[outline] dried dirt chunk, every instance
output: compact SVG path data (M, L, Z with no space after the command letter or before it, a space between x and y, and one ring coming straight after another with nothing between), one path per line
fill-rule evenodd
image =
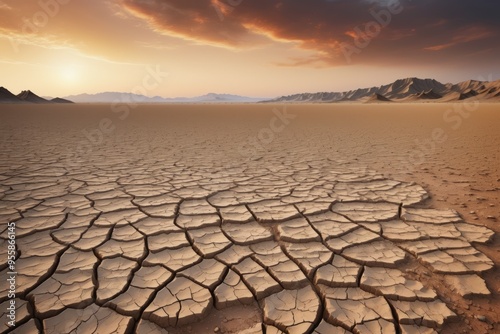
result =
M92 295L94 290L93 271L88 269L86 270L74 269L66 273L56 273L50 277L34 290L27 295L32 300L35 306L36 314L40 317L44 318L55 315L57 312L69 307L75 307L75 308L87 306L93 302Z
M470 242L485 243L489 242L495 234L495 232L485 227L471 224L464 223L460 223L454 225L460 231L462 235L466 240Z
M243 204L238 206L232 206L224 208L220 208L219 210L222 217L222 221L225 223L244 223L253 220L253 216Z
M300 217L279 224L277 228L279 238L283 241L288 242L303 242L320 241L320 236L312 228L306 219L302 217Z
M275 326L281 330L291 333L305 333L310 331L320 314L320 300L310 285L299 290L284 290L268 297L263 301L264 321L267 323Z
M240 245L248 245L260 242L273 240L273 235L270 230L262 226L254 220L244 223L238 223L224 222L222 225L222 230L226 233L233 243Z
M132 273L137 267L139 263L124 258L118 257L119 258L107 259L102 261L97 270L98 283L99 285L96 294L97 302L102 303L113 298L122 292L127 286Z
M149 266L156 265L161 265L172 271L179 271L185 269L189 267L200 260L201 258L192 248L191 246L187 246L179 249L168 249L161 251L157 253L150 253L142 263Z
M248 258L232 268L239 274L240 274L243 280L250 289L258 301L274 293L281 291L282 289L281 285L277 282L267 273L263 267L250 258Z
M179 272L179 276L183 276L188 278L211 290L221 283L226 271L227 266L213 259L207 259L183 271Z
M359 276L363 267L340 256L336 255L331 263L320 267L316 272L314 282L316 285L321 284L331 287L357 287Z
M216 209L212 206L204 199L195 199L193 200L187 200L181 203L179 210L180 214L187 215L213 214L217 213Z
M326 247L322 243L318 242L310 242L308 243L291 243L285 244L285 251L288 256L296 262L297 262L300 268L305 272L308 277L312 279L314 273L317 268L327 263L332 259L333 253Z
M209 290L188 279L180 277L176 278L163 289L159 291L155 298L143 313L143 318L153 322L161 327L176 326L180 326L201 320L208 314L212 307L212 297Z
M445 276L445 281L459 294L463 297L467 298L472 296L477 295L487 296L491 294L487 287L485 282L482 278L477 275L473 274L474 275L449 275Z
M179 215L176 220L176 224L182 228L187 230L196 229L213 226L219 226L221 222L219 216L215 214L208 214L204 215Z
M298 210L292 205L282 203L279 201L265 201L254 204L249 205L250 209L259 222L264 223L282 222L299 216Z
M232 244L227 238L222 231L220 227L207 227L207 228L192 230L188 231L189 236L193 242L193 247L206 258L211 258L215 255L222 252L226 249L230 247Z
M365 267L360 283L360 287L365 290L378 295L382 295L393 300L401 300L414 301L418 300L427 301L431 301L437 298L436 293L432 290L424 287L420 282L406 279L401 271L397 269L377 268Z
M331 288L323 285L319 285L320 291L325 301L325 313L327 316L327 321L332 324L357 332L373 327L378 328L386 328L389 333L395 333L395 326L387 326L387 323L394 323L391 310L386 300L382 297L378 297L370 293L364 291L358 288Z
M68 308L60 314L54 317L43 320L44 327L46 333L51 333L55 334L64 333L112 333L123 334L131 331L133 327L133 318L121 315L110 309L105 307L100 307L94 304L82 309L74 309Z
M314 334L334 334L332 333L339 334L347 334L350 332L348 332L344 329L341 327L335 326L331 324L330 324L324 320L321 321L321 322L316 328L313 333Z
M138 324L137 327L137 334L168 334L168 331L165 329L152 322L148 321L149 320L140 319Z
M352 246L370 242L370 241L381 240L380 235L373 232L364 228L358 228L340 237L327 240L327 244L330 249L337 253L341 253L345 249Z
M374 222L394 219L398 218L398 205L389 203L378 203L356 202L349 203L338 203L332 206L331 210L336 213L343 215L356 222Z
M215 290L216 306L217 309L222 309L236 305L240 305L241 304L245 305L252 304L255 300L253 295L248 289L241 279L241 277L232 270L229 271L224 280Z
M452 321L457 318L456 314L450 310L448 308L442 301L425 302L417 301L414 302L400 301L391 302L397 312L400 323L406 325L412 325L423 326L433 328L439 328L443 325L445 321Z
M494 265L492 261L482 253L471 247L466 248L453 249L442 251L436 251L419 255L420 260L431 265L434 271L438 273L461 274L466 274L479 273L491 269Z
M461 222L462 219L458 213L454 210L444 210L416 208L409 208L403 210L402 219L409 222L416 222L436 224L445 224L450 223Z
M406 256L405 252L389 241L384 240L382 241L376 241L355 246L346 249L341 255L350 260L364 265L386 267L396 267L400 262L404 261Z

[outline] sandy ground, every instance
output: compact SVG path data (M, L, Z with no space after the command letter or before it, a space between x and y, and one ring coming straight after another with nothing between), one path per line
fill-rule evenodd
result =
M205 196L192 189L204 184L215 194L231 188L224 186L238 178L259 175L259 180L281 191L287 170L295 173L296 187L310 183L309 178L322 181L329 180L328 174L343 171L375 181L381 173L385 182L402 181L405 186L414 182L426 190L430 197L410 204L406 207L456 210L466 223L488 227L496 234L484 244L468 240L474 247L493 261L493 267L477 273L486 281L490 296L463 298L430 264L408 253L404 261L395 261L395 267L403 272L406 279L420 282L437 293L437 298L458 316L446 322L439 331L443 333L493 333L500 330L500 271L499 211L500 170L500 117L498 104L459 104L416 104L254 105L158 105L131 107L126 105L22 106L0 106L0 173L2 218L20 221L30 215L35 219L58 214L71 214L70 209L62 212L44 206L41 200L69 193L82 194L91 199L91 208L104 214L129 208L113 190L122 191L136 199L164 193L157 184L166 184L184 201ZM217 327L224 333L236 333L257 324L259 333L263 319L262 301L250 305L210 311L203 321L167 329L171 333L210 333ZM30 310L18 323L28 329L49 330L54 324L75 316L61 303L49 307L43 304L47 276L28 286L19 296L30 304L26 309L40 308L34 320ZM280 227L291 217L269 221L247 203L260 225L265 225L283 250L287 250ZM95 302L95 291L80 303L68 308L85 309L96 303L101 306L112 299L102 297L102 302ZM132 311L132 320L123 319L123 331L139 330L137 314ZM51 227L39 227L36 233L22 230L27 236L53 232L62 226L57 224ZM23 191L49 188L53 182L66 190L55 188L35 196ZM325 293L320 289L315 292L322 296L319 309L326 320ZM53 252L48 252L47 257L59 258L68 249L55 247ZM306 283L314 280L295 257L287 253L307 277ZM113 195L109 198L85 192L84 187ZM394 197L414 198L413 190L405 190ZM93 249L100 266L108 256ZM261 198L276 199L277 194L267 189ZM57 274L59 269L48 265L45 273ZM347 325L333 321L339 330ZM321 319L313 318L314 328ZM97 293L111 295L112 290ZM155 326L154 316L148 325ZM300 173L304 168L309 171L304 175ZM221 183L209 182L212 177ZM84 287L90 291L95 284ZM147 301L155 303L154 295ZM69 241L63 247L73 247ZM347 251L342 249L334 257ZM146 182L151 182L149 191Z

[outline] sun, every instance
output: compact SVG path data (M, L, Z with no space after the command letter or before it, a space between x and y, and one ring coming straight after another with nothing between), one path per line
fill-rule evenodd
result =
M65 65L60 67L59 72L60 78L64 81L68 83L72 83L77 82L80 78L81 72L79 67L74 65Z

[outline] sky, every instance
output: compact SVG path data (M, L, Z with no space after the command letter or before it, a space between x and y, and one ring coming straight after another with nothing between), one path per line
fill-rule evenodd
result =
M266 98L305 92L340 91L386 84L405 77L433 78L444 83L468 80L496 80L500 78L500 1L494 0L199 0L0 0L0 84L16 94L27 88L42 96L65 96L74 94L112 91L141 93L145 95L169 97L196 96L214 92Z

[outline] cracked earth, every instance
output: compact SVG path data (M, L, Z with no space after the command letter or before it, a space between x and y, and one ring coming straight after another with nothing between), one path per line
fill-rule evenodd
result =
M287 151L271 151L262 158L239 158L229 162L221 160L221 154L205 154L211 145L184 137L184 151L169 154L145 141L135 145L108 139L90 156L68 160L60 156L55 145L30 143L37 135L19 142L12 137L2 142L0 205L2 221L15 221L17 242L17 333L166 333L189 332L196 323L202 323L214 313L240 309L257 318L253 323L239 322L236 329L216 329L233 333L435 333L461 318L428 280L420 280L416 272L445 277L448 286L462 298L491 295L483 277L496 264L476 246L491 242L495 233L487 227L469 224L456 210L428 208L428 192L419 184L391 179L371 169L346 160L320 157L311 150L298 147ZM3 223L0 238L2 278L7 276L7 228ZM6 326L7 286L2 284L0 296L1 332L10 332ZM149 149L159 154L136 157L134 153Z

